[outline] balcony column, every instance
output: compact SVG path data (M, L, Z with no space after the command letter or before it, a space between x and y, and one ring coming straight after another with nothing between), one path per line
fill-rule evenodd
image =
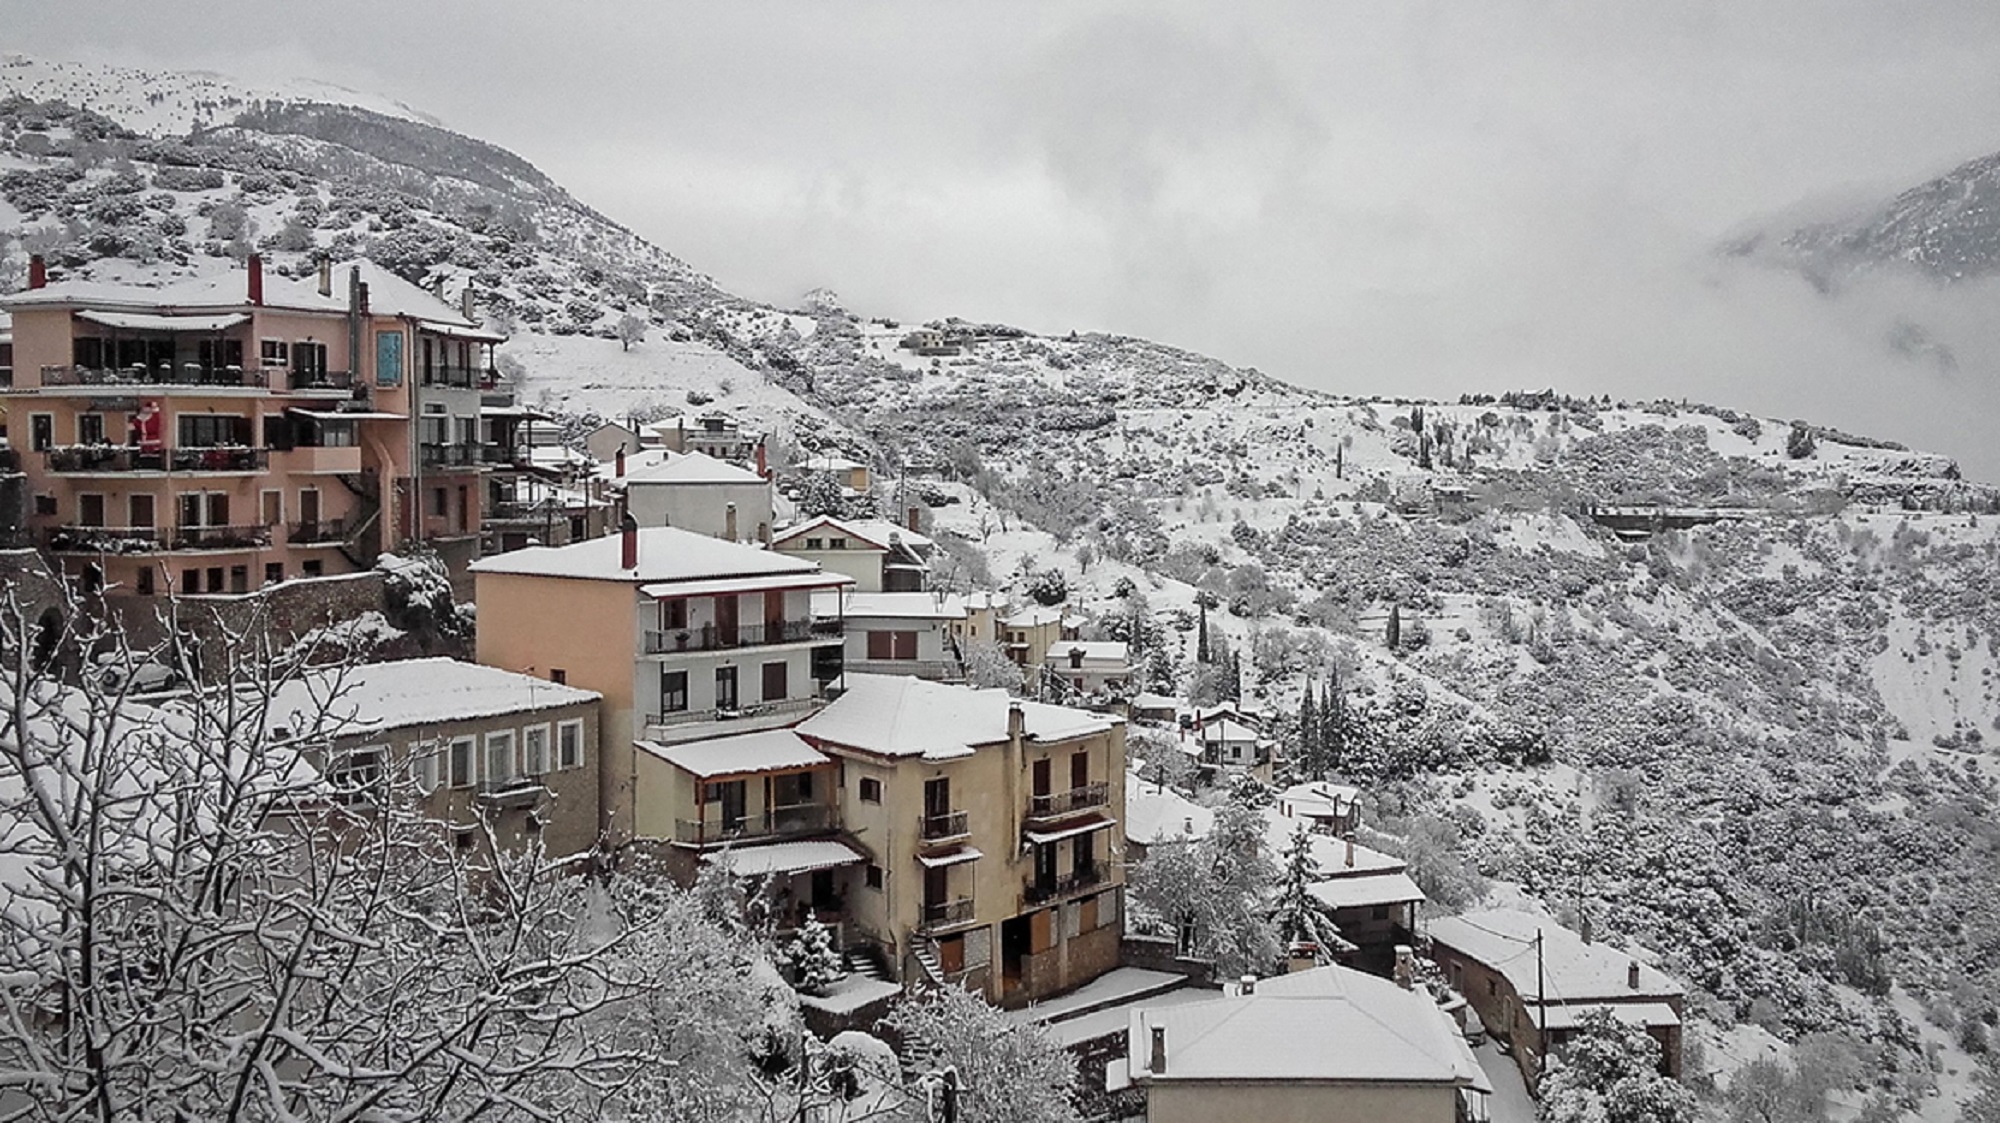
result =
M703 847L705 843L705 797L706 781L697 775L694 779L696 790L696 819L697 835L696 842L697 848Z

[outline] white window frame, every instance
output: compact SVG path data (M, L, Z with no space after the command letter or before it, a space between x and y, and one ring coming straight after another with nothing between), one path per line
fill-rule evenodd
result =
M584 760L584 720L574 719L558 723L556 741L556 766L559 771L582 767Z
M324 777L334 799L346 805L371 805L384 777L390 748L384 743L337 751L329 755Z
M290 365L290 345L288 341L280 339L259 338L259 355L260 365L265 368L284 368Z
M510 780L519 774L518 738L514 729L492 731L485 735L482 765L484 778L491 782ZM503 769L495 769L497 752L504 752Z
M479 757L476 738L469 736L451 738L447 746L447 786L455 788L471 787L477 782ZM464 754L464 767L462 775L457 766L460 749Z
M438 790L443 784L443 750L441 744L435 741L415 741L406 745L409 774L419 794L428 796Z
M522 774L528 776L542 776L554 771L553 762L552 726L546 722L524 726L521 731L519 756ZM539 739L539 752L536 751L535 744ZM539 768L536 760L539 755Z

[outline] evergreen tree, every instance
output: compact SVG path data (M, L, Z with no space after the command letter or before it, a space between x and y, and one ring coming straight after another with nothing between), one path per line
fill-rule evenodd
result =
M1401 634L1401 625L1399 605L1392 604L1386 627L1386 645L1392 651L1400 648Z
M1307 828L1301 823L1285 849L1283 868L1274 913L1278 940L1288 951L1300 944L1309 944L1324 952L1331 952L1345 943L1333 919L1330 907L1311 894L1311 887L1321 879L1321 871L1312 851L1312 838Z
M1198 597L1197 602L1199 613L1198 624L1196 661L1200 664L1207 664L1211 662L1211 646L1207 618L1207 597Z
M1317 777L1323 774L1325 768L1324 751L1325 746L1320 728L1319 711L1315 703L1315 685L1308 680L1301 702L1298 718L1297 757L1301 770L1308 776Z

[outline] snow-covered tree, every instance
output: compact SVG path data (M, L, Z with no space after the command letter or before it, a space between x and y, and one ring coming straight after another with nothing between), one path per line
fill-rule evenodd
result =
M1697 1108L1693 1091L1659 1071L1660 1045L1642 1028L1624 1024L1603 1008L1581 1014L1578 1029L1555 1056L1549 1057L1541 1086L1540 1117L1544 1123L1692 1123Z
M784 954L785 963L793 973L793 982L797 989L808 994L822 994L843 972L841 958L835 947L830 930L814 916L808 916Z
M1074 1101L1076 1063L1041 1024L1012 1020L973 993L946 986L903 1001L885 1020L904 1041L904 1062L917 1070L917 1091L931 1099L944 1093L945 1072L955 1076L958 1119L971 1123L1073 1123L1080 1119Z
M1186 952L1213 960L1223 978L1270 971L1281 954L1266 898L1276 874L1265 848L1262 817L1233 802L1218 810L1213 830L1201 840L1164 842L1149 848L1146 858L1133 867L1130 884L1134 902L1158 927L1176 938Z
M616 326L616 332L621 344L621 350L629 351L630 346L644 341L648 325L646 320L636 315L628 313L620 318Z
M838 516L844 513L845 501L840 485L831 475L823 472L809 472L800 482L794 499L801 515L808 518L824 515Z
M1287 845L1273 913L1279 942L1287 948L1305 944L1330 953L1344 942L1333 919L1331 908L1310 893L1311 886L1321 879L1321 872L1312 850L1312 837L1307 827L1301 824Z
M1008 657L1004 649L994 641L982 639L971 639L962 646L962 657L966 679L969 685L980 688L998 688L1018 690L1022 682L1022 668Z
M1024 591L1027 596L1039 604L1050 607L1064 603L1068 599L1069 591L1066 577L1059 569L1049 568L1036 573L1027 582Z

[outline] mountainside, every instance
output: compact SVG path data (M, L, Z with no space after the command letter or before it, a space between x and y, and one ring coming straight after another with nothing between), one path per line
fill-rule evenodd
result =
M793 310L747 302L580 203L522 159L390 105L335 104L332 91L254 93L212 78L131 77L9 61L0 80L0 287L14 287L29 249L68 275L160 280L214 269L255 247L296 273L316 250L368 255L413 280L475 285L526 395L576 419L715 404L775 429L784 459L827 448L875 462L892 482L884 503L923 500L954 580L1020 588L1054 568L1101 633L1132 642L1151 687L1209 692L1220 676L1196 661L1198 601L1241 659L1243 693L1281 714L1336 672L1364 731L1335 765L1371 788L1376 841L1407 851L1428 892L1447 908L1514 883L1604 939L1636 941L1693 985L1691 1036L1710 1050L1689 1068L1730 1070L1778 1042L1836 1032L1854 1058L1836 1097L1845 1116L1956 1118L2000 1020L2000 759L1987 745L2000 704L2000 490L1962 478L1948 459L1810 425L1685 403L1612 403L1542 393L1458 404L1336 398L1154 342L1097 334L1044 338L1000 325L942 322L935 355L900 346L912 326L850 313L824 291ZM1986 261L1983 188L1970 181L1903 206L1864 247L1875 257L1926 244L1938 263ZM1592 514L1605 506L1685 508L1686 528L1649 527L1646 511L1626 512L1622 536ZM629 350L618 337L627 316L645 321Z

